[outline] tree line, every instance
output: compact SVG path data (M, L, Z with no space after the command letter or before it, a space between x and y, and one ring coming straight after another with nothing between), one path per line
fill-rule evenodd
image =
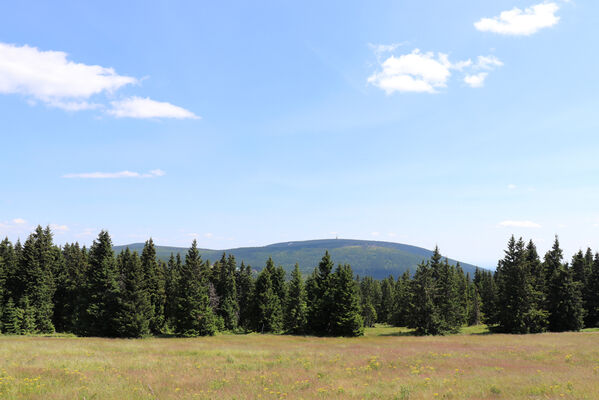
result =
M599 325L599 254L577 252L569 264L564 262L557 238L552 249L541 260L532 241L527 244L512 237L495 272L478 269L472 278L457 265L451 265L436 248L429 260L421 262L413 274L407 272L396 279L392 276L379 281L368 277L355 277L349 265L335 265L327 251L311 274L304 279L297 264L288 279L283 268L269 258L259 273L243 263L238 265L234 256L223 254L221 259L212 263L201 258L195 240L184 257L172 254L167 262L158 259L152 238L146 242L141 254L126 249L119 254L114 253L110 234L102 230L89 249L76 243L56 246L50 229L38 226L23 244L6 239L0 242L0 332L10 334L69 332L82 336L137 337L152 335L200 336L214 334L218 331L305 334L328 336L360 336L366 327L380 322L413 328L420 334L444 334L456 332L464 325L488 324L495 331L515 333L574 330Z

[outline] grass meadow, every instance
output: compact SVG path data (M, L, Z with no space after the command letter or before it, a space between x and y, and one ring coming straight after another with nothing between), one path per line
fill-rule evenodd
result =
M509 335L487 334L484 327L467 328L462 334L443 337L416 337L405 329L380 326L368 330L362 338L325 338L248 334L188 339L172 338L123 339L27 336L0 336L0 399L332 399L599 399L599 332L555 333L532 335Z

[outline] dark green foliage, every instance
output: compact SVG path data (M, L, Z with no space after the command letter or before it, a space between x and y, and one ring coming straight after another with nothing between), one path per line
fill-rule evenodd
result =
M309 303L308 318L310 322L310 329L314 334L321 335L327 335L331 330L331 311L334 307L333 276L332 272L333 268L333 263L330 255L327 250L321 260L318 266L315 270L311 278L308 292L309 296Z
M59 262L60 252L53 246L52 239L52 235L49 228L44 229L39 225L35 231L27 239L24 245L20 259L19 268L23 282L23 299L26 297L29 304L29 309L33 309L34 317L33 327L27 331L38 331L44 333L50 333L54 332L54 326L52 322L53 310L53 299L55 287L53 272L56 268L55 264Z
M144 279L145 272L137 252L131 253L128 248L117 257L117 263L120 277L119 284L118 308L114 320L115 329L118 335L122 337L141 337L149 335L151 331L150 327L154 310L153 309L150 298L150 289Z
M84 311L83 308L87 275L87 252L85 247L81 248L78 243L73 244L67 244L63 247L62 256L62 262L58 264L60 266L55 273L56 290L54 296L54 302L55 306L53 319L56 330L60 332L77 332L82 331L81 325Z
M554 270L548 286L549 290L548 295L549 329L554 332L569 331L577 331L582 329L584 320L584 312L583 308L579 282L574 281L572 269L566 265L562 265Z
M491 272L478 269L475 272L474 281L481 300L481 307L480 305L482 322L489 324L493 324L496 323L496 311L497 295L496 282Z
M242 262L240 267L236 273L236 284L239 309L239 326L244 329L247 330L251 329L252 325L252 313L253 309L252 305L252 301L254 289L254 282L250 265L246 265Z
M599 327L599 253L597 253L594 259L588 281L585 290L586 304L585 304L587 313L585 317L585 326L590 327Z
M151 313L147 315L149 322L150 331L154 334L159 334L163 332L165 323L166 288L165 290L166 282L165 269L161 262L159 262L156 256L156 251L153 240L150 238L145 244L141 254L141 263L143 271L142 281L145 285L145 289L149 297Z
M333 307L331 311L331 319L330 330L325 333L334 336L362 336L364 331L362 318L360 314L359 295L356 287L354 283L354 278L352 270L348 264L338 266L333 276L333 289L332 291Z
M306 332L307 318L306 292L300 270L298 265L297 264L292 272L292 278L288 286L288 295L286 304L285 321L285 332L292 334L302 334Z
M394 301L394 291L395 281L391 275L381 282L380 286L381 296L379 310L377 313L377 318L379 322L385 323L389 322L393 311Z
M535 291L533 284L535 282L532 276L531 259L536 258L536 249L530 247L526 250L522 239L517 240L512 236L508 243L508 248L505 252L505 257L500 261L496 272L497 290L497 330L509 333L532 333L545 331L547 323L547 314L540 303L541 295Z
M114 322L118 308L119 285L118 280L118 272L112 246L112 241L107 231L101 231L90 248L85 297L85 311L83 317L82 330L78 333L88 336L104 336L113 337L118 335Z
M410 319L412 303L412 286L410 278L410 274L407 270L395 283L394 292L394 302L391 316L389 322L390 323L395 326L406 326L410 325Z
M269 258L265 267L259 275L256 281L254 295L254 309L255 316L254 329L259 332L264 333L270 332L273 333L280 333L283 329L283 305L275 284L278 278L276 270L273 260Z
M186 256L185 261L181 267L177 287L175 319L174 323L176 333L182 336L198 336L213 335L216 331L216 318L211 307L208 292L208 265L202 261L197 248L197 242L194 240Z
M21 334L21 322L22 316L20 310L17 309L11 296L5 304L4 309L2 315L2 333L9 334Z
M218 280L216 288L219 299L218 315L223 319L224 327L228 330L233 330L237 328L239 320L239 308L236 283L236 273L237 267L235 257L231 255L226 259L224 254L220 264Z
M175 257L172 253L171 256L165 267L165 293L166 297L165 310L165 322L167 326L167 330L171 331L174 329L175 323L177 304L177 288L178 290L180 272L182 264L180 254Z
M424 262L419 265L413 278L411 291L413 295L412 300L414 305L410 308L409 327L416 329L418 333L425 335L434 335L443 333L442 318L440 314L439 307L435 304L436 292L436 283L432 273L432 269L428 262Z
M360 293L361 311L363 322L366 327L372 327L379 319L376 309L377 301L380 297L380 287L375 284L376 281L370 277L363 277L359 284Z

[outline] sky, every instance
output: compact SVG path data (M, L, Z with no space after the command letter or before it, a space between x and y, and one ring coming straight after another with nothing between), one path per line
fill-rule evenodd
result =
M196 238L200 247L219 249L333 237L390 241L431 248L437 245L446 256L485 267L495 267L511 234L535 241L541 253L548 250L557 234L568 259L579 248L599 250L599 203L598 24L599 2L590 0L398 1L277 1L229 2L165 1L39 2L25 1L0 3L0 236L23 240L37 224L52 226L56 243L75 242L90 244L102 228L109 231L115 244L137 243L151 237L160 245L187 246Z

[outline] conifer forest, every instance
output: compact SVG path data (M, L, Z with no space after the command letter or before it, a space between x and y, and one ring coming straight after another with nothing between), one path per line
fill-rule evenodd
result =
M557 236L550 251L541 257L534 243L511 237L495 272L479 268L473 276L463 272L459 264L451 265L436 248L431 258L423 260L415 271L379 280L366 276L355 276L350 265L335 265L327 251L309 276L302 276L297 264L290 277L273 259L265 260L265 266L249 266L226 254L214 261L201 259L195 239L184 258L173 254L166 263L158 258L152 238L146 242L141 255L127 249L115 255L109 233L102 230L89 249L76 243L59 246L54 244L51 229L38 226L23 243L4 240L0 243L0 331L5 334L23 334L64 332L84 336L131 338L153 336L209 336L219 332L248 332L324 336L362 336L365 328L380 323L412 328L419 335L443 335L457 332L464 326L487 324L493 332L526 334L530 333L572 331L599 326L599 255L590 249L574 254L569 262L565 260Z

